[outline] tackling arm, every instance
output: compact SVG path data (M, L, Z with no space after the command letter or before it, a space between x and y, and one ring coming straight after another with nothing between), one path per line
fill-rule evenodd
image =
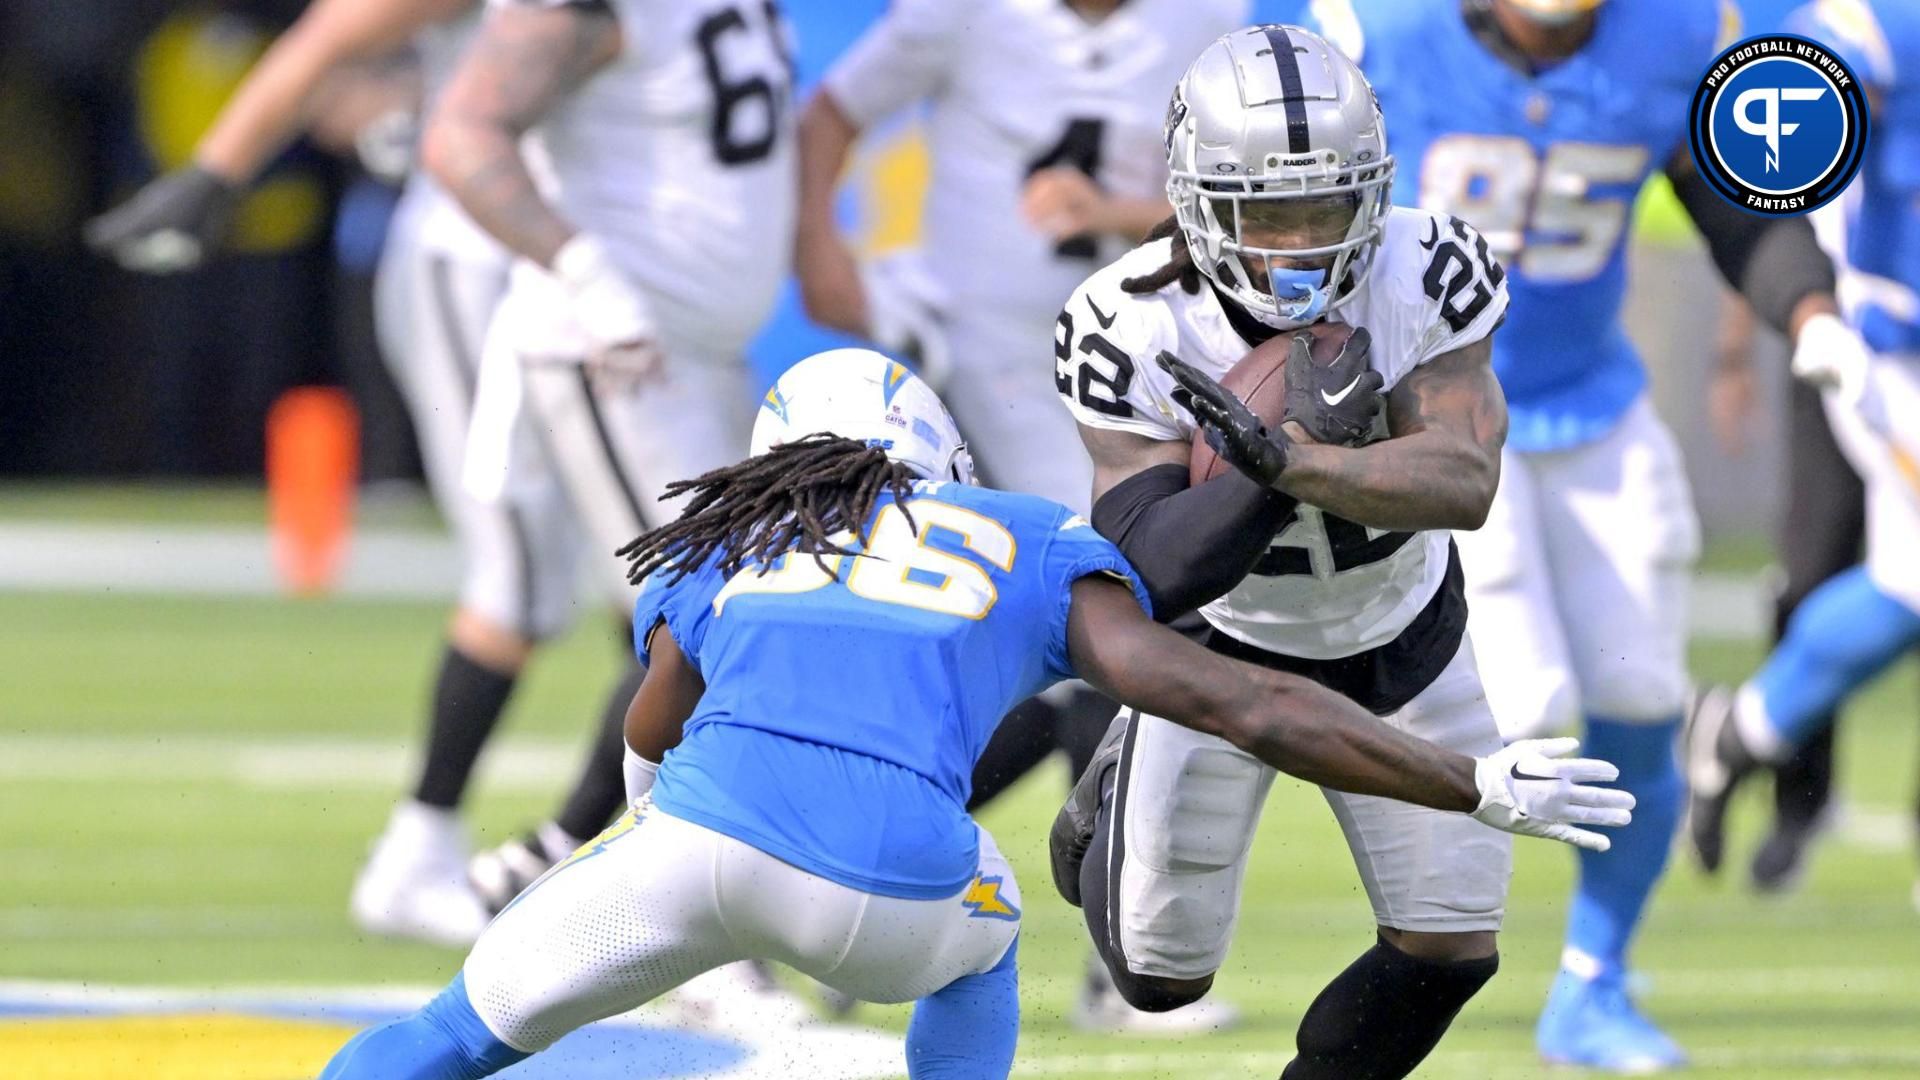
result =
M1478 528L1486 519L1498 484L1501 452L1507 429L1506 401L1491 366L1491 336L1418 366L1387 393L1391 438L1357 448L1315 443L1296 422L1283 426L1292 443L1276 488L1300 500L1363 526L1400 531Z
M1228 592L1246 576L1294 508L1296 501L1231 470L1198 486L1189 486L1189 444L1083 425L1079 429L1096 467L1092 523L1126 555L1146 588L1157 619L1167 622Z
M1579 745L1572 739L1519 741L1485 758L1470 758L1398 731L1370 715L1348 699L1305 679L1229 660L1147 620L1128 589L1114 580L1089 575L1073 583L1067 646L1077 673L1092 685L1125 704L1224 739L1278 770L1335 790L1392 798L1445 811L1465 812L1496 829L1562 841L1591 850L1606 851L1608 838L1579 826L1628 824L1635 798L1628 792L1592 786L1591 782L1617 779L1618 770L1606 762L1568 757Z
M1077 673L1093 686L1122 703L1227 740L1275 768L1311 782L1344 791L1394 798L1442 810L1471 812L1479 802L1473 758L1437 747L1387 726L1347 698L1300 677L1253 667L1211 652L1144 618L1136 601L1122 584L1087 576L1074 583L1068 628L1069 651Z
M445 90L426 133L423 149L424 164L481 226L519 254L549 268L577 230L541 197L521 155L519 140L573 89L618 56L623 41L615 16L605 8L569 5L543 8L508 6L492 13Z

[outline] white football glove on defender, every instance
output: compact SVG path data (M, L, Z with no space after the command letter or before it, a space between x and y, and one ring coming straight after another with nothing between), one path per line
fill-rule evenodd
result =
M1488 825L1508 832L1557 840L1588 850L1604 853L1611 844L1606 836L1577 826L1623 826L1629 823L1636 800L1629 791L1591 786L1590 781L1609 782L1618 778L1618 768L1603 760L1568 757L1579 749L1579 740L1570 737L1516 742L1487 757L1477 759L1475 778L1481 799L1471 816Z
M588 365L596 372L641 381L659 373L665 358L656 340L656 329L645 298L626 278L599 240L584 233L576 233L554 256L551 272L569 298L572 316L588 340Z

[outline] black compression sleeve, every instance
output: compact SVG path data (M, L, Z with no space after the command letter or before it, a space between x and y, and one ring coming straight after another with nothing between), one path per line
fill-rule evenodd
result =
M1197 487L1189 487L1189 471L1185 465L1167 464L1146 469L1112 487L1094 504L1092 521L1097 531L1115 543L1128 558L1148 592L1156 620L1166 622L1225 594L1244 578L1296 506L1296 499L1260 485L1234 469Z
M1768 218L1746 213L1718 197L1695 168L1667 170L1675 192L1704 238L1715 264L1729 284L1742 293L1758 319L1786 334L1794 307L1809 294L1833 292L1835 281L1832 263L1818 245L1811 227L1803 218Z

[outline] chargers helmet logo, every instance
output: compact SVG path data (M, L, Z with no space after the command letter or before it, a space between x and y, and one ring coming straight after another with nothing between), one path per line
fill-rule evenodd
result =
M1804 214L1838 197L1857 172L1866 146L1869 118L1863 89L1846 63L1819 42L1793 34L1771 34L1743 40L1724 51L1703 76L1690 110L1690 138L1695 164L1717 193L1748 212L1772 215Z

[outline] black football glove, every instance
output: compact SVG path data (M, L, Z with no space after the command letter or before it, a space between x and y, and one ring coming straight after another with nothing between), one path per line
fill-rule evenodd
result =
M84 239L93 250L111 257L125 269L152 274L166 274L197 268L221 241L242 190L194 164L165 174L147 184L127 202L87 223Z
M1368 366L1370 335L1365 328L1355 329L1331 364L1317 365L1311 357L1311 335L1303 332L1291 339L1285 370L1285 420L1297 421L1317 442L1354 447L1369 438L1384 406L1383 377Z
M1271 487L1285 470L1290 442L1279 430L1269 432L1256 414L1234 394L1216 381L1167 351L1160 351L1155 362L1191 395L1191 411L1203 429L1208 443L1222 459L1263 485Z

